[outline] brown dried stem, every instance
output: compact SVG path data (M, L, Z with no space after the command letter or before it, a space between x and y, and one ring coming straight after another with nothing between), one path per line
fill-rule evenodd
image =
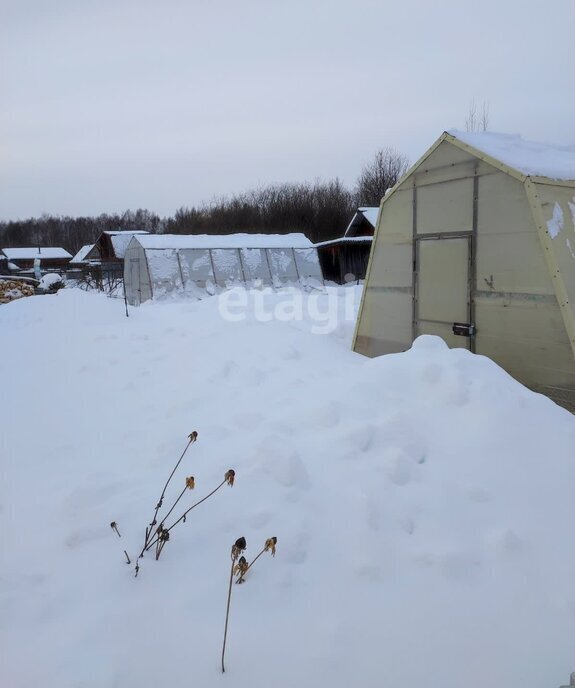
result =
M230 483L230 476L229 478L230 471L228 471L224 479L215 489L203 498L194 504L188 509L170 526L166 529L161 526L163 532L169 532L179 523L184 520L189 512L205 501L221 488L225 484L233 484L233 475ZM144 551L147 551L158 542L159 536L158 534L155 540L152 540L145 549Z
M159 526L162 527L164 522L166 521L185 493L189 488L189 490L194 489L195 483L193 476L186 479L186 485L166 515L162 519L162 524Z
M160 527L158 534L157 542L156 547L156 561L158 560L166 542L170 540L169 532L161 526Z
M225 673L225 667L224 663L226 643L230 606L231 601L232 585L236 562L242 551L246 549L246 542L244 537L237 539L232 547L231 552L231 561L232 559L230 574L228 594L226 614L224 635L221 660L222 673Z
M153 529L157 522L157 514L162 505L166 490L173 476L184 457L188 449L197 439L198 432L194 431L188 436L188 442L182 453L165 484L158 502L157 503L152 521L146 529L145 541L140 557L142 556L147 547L150 538L152 537Z

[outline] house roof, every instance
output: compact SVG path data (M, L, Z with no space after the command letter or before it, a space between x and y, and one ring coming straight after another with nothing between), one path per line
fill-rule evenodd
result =
M375 228L379 211L379 207L361 207L355 212L353 217L345 231L344 236L348 236L352 232L355 227L359 227L362 223L364 219L366 220Z
M446 133L460 142L497 160L526 176L539 176L559 180L575 180L575 146L559 146L524 140L522 136L491 132L464 132L453 129Z
M292 233L283 235L271 234L242 234L238 233L225 235L190 235L150 234L143 236L139 236L134 239L145 249L197 249L240 248L312 248L312 243L303 233Z
M110 238L114 252L114 255L118 258L123 259L129 243L134 235L148 235L148 232L143 230L123 230L119 231L104 231L103 234L108 235Z
M2 250L5 256L11 260L29 260L38 258L43 259L60 259L72 258L71 254L63 248L59 247L22 247L20 248L6 248Z
M371 243L373 240L373 236L367 235L363 236L351 237L346 237L346 236L322 242L315 244L316 248L332 245L344 243Z
M89 252L94 246L94 244L85 245L75 254L70 262L73 263L77 263L84 262L86 256Z
M357 208L371 224L375 227L377 222L377 219L379 211L379 207L378 206L374 207L363 207Z
M149 234L149 232L144 230L106 230L102 233L112 236L121 235L130 235Z

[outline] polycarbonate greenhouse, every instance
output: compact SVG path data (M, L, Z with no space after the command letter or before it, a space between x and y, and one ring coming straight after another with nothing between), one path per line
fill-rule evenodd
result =
M517 136L452 131L444 133L382 200L353 345L355 351L371 356L407 350L419 334L439 335L451 347L463 347L493 359L521 382L575 411L575 148L530 143Z
M306 285L324 283L316 249L304 234L292 233L283 235L247 234L213 235L137 235L132 238L125 253L124 266L124 283L127 300L132 305L138 305L148 300L165 296L171 293L185 293L198 296L205 292L214 293L217 288L238 284L279 286L291 283Z

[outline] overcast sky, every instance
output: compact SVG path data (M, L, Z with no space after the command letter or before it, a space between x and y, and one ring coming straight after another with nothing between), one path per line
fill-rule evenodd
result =
M380 147L392 146L415 160L446 128L463 128L471 99L490 104L490 128L552 143L575 143L575 0L393 0L261 0L153 0L0 0L0 219L17 219L46 213L78 215L146 208L165 216L177 209L272 182L340 178L351 187L362 167Z

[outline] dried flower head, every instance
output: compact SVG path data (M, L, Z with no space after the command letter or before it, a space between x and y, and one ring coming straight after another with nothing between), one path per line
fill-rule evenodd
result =
M240 537L242 538L238 538L232 547L231 554L232 560L236 560L239 556L247 547L246 541L244 537Z
M189 437L190 442L195 442L197 439L198 434L197 431L193 431L188 437Z
M229 469L225 474L225 480L229 486L233 486L235 477L235 472L233 469Z
M272 537L268 539L267 539L265 543L265 548L264 546L265 551L270 551L273 557L274 556L275 557L277 541L277 537Z
M248 563L245 557L241 556L238 562L234 567L234 575L239 575L238 583L243 582L243 577L247 571L249 567Z
M193 476L191 476L186 478L186 488L193 490L195 486L195 480Z

